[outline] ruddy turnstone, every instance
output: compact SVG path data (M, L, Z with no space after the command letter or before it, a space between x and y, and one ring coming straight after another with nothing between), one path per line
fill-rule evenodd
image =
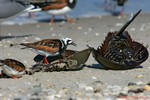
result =
M32 43L23 43L19 44L27 47L24 48L29 48L34 51L38 54L43 55L44 57L44 63L47 64L49 63L47 59L48 56L55 56L60 55L66 50L68 45L72 45L76 46L76 45L72 40L71 38L64 38L60 39L46 39Z
M30 12L45 11L46 11L50 14L52 15L51 20L50 20L52 24L54 21L55 14L56 15L64 15L64 16L68 22L73 22L73 20L67 17L66 13L71 12L69 11L73 11L72 10L76 5L76 0L52 0L49 2L38 3L36 2L30 2L30 4L31 4L35 7L27 11Z
M27 71L25 65L18 61L13 59L3 59L5 60L0 60L0 67L2 68L2 72L8 76L12 78L18 78L23 77L21 76L25 74L29 72ZM1 75L3 75L2 73Z

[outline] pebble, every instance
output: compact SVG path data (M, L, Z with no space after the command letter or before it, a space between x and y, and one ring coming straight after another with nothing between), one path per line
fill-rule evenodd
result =
M42 39L38 37L35 38L36 41L40 41Z
M135 28L132 28L129 30L134 31L135 31Z
M94 90L93 87L89 86L86 86L85 89L87 91L93 91Z
M143 85L143 82L141 81L139 81L135 84L139 85Z
M81 30L83 28L79 26L79 27L76 28L79 30Z
M128 86L132 86L137 84L136 83L130 82L129 81Z
M94 76L92 76L92 79L96 80L97 78Z
M101 35L99 33L95 33L96 37L97 36Z
M150 86L149 85L145 85L144 88L145 91L150 91Z
M12 33L8 33L8 36L12 36Z
M56 36L55 32L54 34L53 32L52 36Z
M28 40L28 37L24 37L24 39Z
M87 31L91 31L95 28L92 27L87 29L89 30Z
M125 24L121 23L116 23L116 26L123 26Z
M51 31L55 30L51 27L50 30Z
M85 32L83 33L86 35L89 33Z
M139 75L135 77L138 78L138 79L143 77L143 75Z

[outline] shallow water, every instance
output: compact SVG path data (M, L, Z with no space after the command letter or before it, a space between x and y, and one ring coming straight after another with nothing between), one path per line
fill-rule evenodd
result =
M112 15L112 12L108 11L105 11L104 6L104 1L106 0L79 0L77 1L77 5L73 11L67 14L69 15L69 16L74 18L85 17L99 16L106 15ZM11 25L17 23L21 24L26 23L35 23L42 20L42 21L44 20L45 21L49 21L50 17L51 16L47 13L43 12L37 12L33 15L35 15L35 17L29 17L28 13L25 13L19 16L18 16L12 20L8 20L3 23L3 24L7 24ZM125 5L124 13L127 14L135 13L136 12L140 9L142 9L142 12L140 13L150 13L150 4L149 0L128 0ZM121 7L117 6L116 11L120 11L121 9ZM113 1L113 0L109 0L111 4Z

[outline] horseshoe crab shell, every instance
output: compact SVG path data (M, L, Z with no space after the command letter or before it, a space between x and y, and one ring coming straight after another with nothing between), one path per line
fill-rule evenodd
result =
M148 58L149 54L147 48L148 47L145 47L141 44L135 41L133 41L131 37L127 31L124 31L126 28L135 18L141 11L140 9L132 18L132 19L127 22L118 32L109 32L105 39L105 40L101 46L100 45L96 51L93 47L93 56L97 62L98 62L106 68L109 69L118 70L122 70L134 68L138 66L142 63Z
M141 47L142 47L142 50L139 52L143 52L142 55L142 57L139 53L137 56L141 56L141 58L140 59L132 60L131 62L124 64L118 63L114 61L110 60L109 60L101 55L97 50L93 49L93 53L92 51L93 56L97 62L101 64L103 66L105 66L103 67L107 69L118 70L125 70L135 68L145 61L148 57L149 54L147 48L145 47L141 44L137 42L134 42L134 43L136 47L136 48ZM138 52L138 49L137 50Z
M49 64L36 64L33 66L32 67L30 70L32 73L40 71L46 72L59 71L64 71L75 70L79 70L83 68L83 66L86 62L87 61L92 50L93 49L90 48L80 51L66 50L64 54L59 58L53 61Z

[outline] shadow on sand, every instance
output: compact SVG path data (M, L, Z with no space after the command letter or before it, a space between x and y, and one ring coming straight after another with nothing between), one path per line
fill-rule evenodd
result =
M33 36L31 33L30 35L26 35L14 36L0 36L0 40L13 38L22 38L26 37Z
M100 64L91 64L93 65L88 65L85 67L90 68L91 68L103 70L112 70L114 69L109 69L105 67ZM142 67L144 66L138 66L134 68L132 69L135 69L144 68ZM128 70L133 70L131 69L125 69ZM123 71L121 70L115 70L118 71Z

